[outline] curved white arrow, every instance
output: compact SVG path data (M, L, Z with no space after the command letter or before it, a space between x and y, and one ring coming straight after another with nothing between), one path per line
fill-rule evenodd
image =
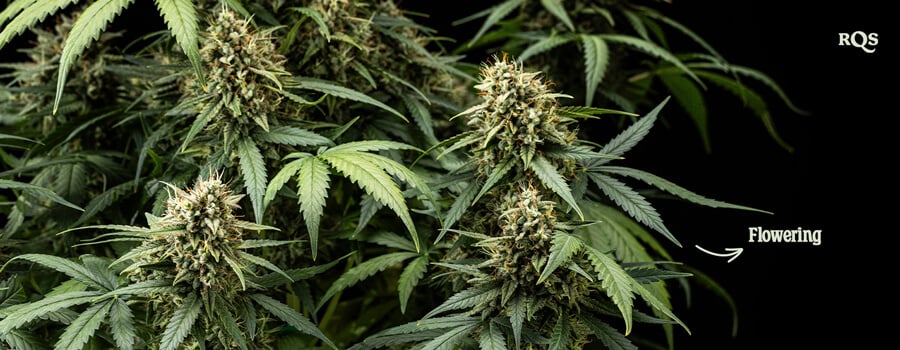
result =
M697 245L694 246L701 251L714 256L723 257L731 257L727 262L729 263L736 259L740 255L741 255L744 249L742 248L724 248L728 253L717 253L707 250Z

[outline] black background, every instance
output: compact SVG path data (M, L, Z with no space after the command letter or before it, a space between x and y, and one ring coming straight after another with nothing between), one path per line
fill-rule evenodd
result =
M705 155L694 128L674 103L666 108L668 123L660 123L624 163L654 173L709 197L773 211L773 215L704 208L683 203L654 203L685 248L666 246L678 261L700 268L724 286L737 301L740 323L737 337L731 338L731 317L726 303L705 289L693 288L691 308L674 310L691 326L693 336L677 331L676 349L810 349L839 347L838 341L847 341L851 348L890 343L889 336L872 316L894 314L893 293L886 283L892 278L886 262L893 252L895 175L888 167L896 161L893 105L897 74L888 64L897 46L894 35L888 33L887 8L872 1L833 5L811 2L746 1L676 1L672 4L654 3L654 7L697 32L732 63L759 69L775 79L799 107L812 113L808 116L795 115L771 93L764 93L779 132L797 150L790 154L769 139L762 124L732 96L717 90L707 92L713 153ZM478 26L451 27L448 23L488 6L482 1L459 1L435 11L436 1L406 1L405 6L433 15L424 22L440 30L440 34L456 38L470 38ZM822 230L822 245L747 243L750 226L778 229L799 227ZM838 47L838 32L879 32L879 45L870 55L855 47ZM744 253L731 264L696 250L695 244L720 253L727 247L745 247Z

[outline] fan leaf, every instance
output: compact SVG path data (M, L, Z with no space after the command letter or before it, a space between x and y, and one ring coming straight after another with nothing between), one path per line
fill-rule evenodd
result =
M53 115L57 112L65 84L66 77L74 62L101 33L112 20L135 0L97 0L86 8L76 20L67 36L60 55L56 92L53 108ZM57 3L51 0L41 2L50 3Z

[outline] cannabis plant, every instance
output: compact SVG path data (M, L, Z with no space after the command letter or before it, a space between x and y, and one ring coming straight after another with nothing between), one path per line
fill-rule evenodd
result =
M418 23L416 15L392 0L94 0L12 0L0 13L0 49L19 52L0 66L0 209L7 219L0 237L0 344L17 349L119 348L123 349L472 348L634 348L634 340L648 338L633 323L661 324L671 345L676 325L689 329L675 314L669 281L689 279L693 270L677 263L664 244L680 245L638 183L705 206L755 210L705 198L649 173L614 163L647 135L667 102L651 84L630 96L622 86L660 76L680 103L706 81L743 89L728 73L744 74L779 89L757 72L698 56L677 57L650 40L606 31L612 27L591 19L603 9L583 0L572 9L557 1L507 1L489 11L483 30L465 44L493 36L517 56L452 56L440 34ZM651 29L653 20L683 28L649 9L615 1L609 6ZM631 45L664 59L637 71L610 42ZM599 118L616 120L624 128L611 140L599 140L579 123ZM516 8L528 32L485 34ZM160 26L118 22L125 11L142 11ZM589 70L569 63L564 48L583 50Z
M665 101L599 150L581 142L566 126L576 115L588 116L609 111L587 107L560 108L556 99L566 96L553 92L536 72L526 72L521 65L503 56L484 66L478 86L483 102L461 113L472 130L461 135L448 149L469 148L470 165L456 171L469 174L470 187L454 201L454 209L483 206L485 213L461 222L454 247L462 253L450 252L446 261L438 265L459 276L455 285L461 289L418 321L382 331L370 337L355 348L374 348L416 341L425 349L451 348L477 342L483 348L538 348L564 349L579 348L595 340L610 348L634 348L628 337L633 322L678 323L687 330L687 326L674 315L663 280L691 275L663 268L637 239L643 239L648 246L659 246L658 242L644 231L627 218L621 215L616 220L627 225L594 226L619 211L608 206L613 204L638 221L679 245L646 198L613 176L632 176L681 197L709 206L754 209L707 199L638 169L603 165L627 152L648 133ZM601 193L584 188L576 195L568 184L579 177L591 179ZM640 296L656 316L637 311L633 299ZM612 317L621 319L625 331L619 331L605 321Z
M61 292L48 294L44 299L10 308L0 324L0 333L8 334L38 318L55 319L47 314L82 304L91 305L70 323L55 345L58 349L80 348L106 323L117 347L127 349L135 348L136 326L135 314L144 315L151 320L145 327L166 326L154 334L162 334L142 341L164 349L191 348L205 345L220 348L267 348L274 342L270 337L277 332L272 319L279 319L299 331L313 335L332 347L333 343L305 317L286 305L266 295L254 292L292 281L291 275L268 261L245 251L291 243L271 240L244 239L249 231L273 228L239 220L235 215L241 195L234 195L223 181L215 176L208 179L201 179L189 190L173 189L163 217L148 216L149 227L114 225L89 226L84 229L106 229L116 231L97 236L86 245L119 242L141 242L114 261L89 255L82 256L80 264L53 255L35 254L20 255L10 260L28 260L56 270L71 278ZM280 276L260 275L258 268L264 268ZM293 274L305 275L309 271L295 270Z
M655 9L630 1L598 1L592 0L564 1L507 0L456 22L463 23L485 17L476 35L462 49L467 50L479 46L499 47L509 52L517 53L519 61L528 62L544 70L560 84L564 91L578 91L577 98L589 107L595 105L594 101L603 101L632 112L658 96L660 91L670 94L693 122L708 153L711 148L705 92L714 86L733 95L761 121L773 140L788 151L794 150L777 132L768 105L757 90L746 82L751 81L772 91L795 113L807 114L794 105L777 83L767 75L755 69L731 63L711 45L688 27ZM677 51L668 44L672 40L670 32L681 35L695 44L700 51ZM582 60L568 60L579 55Z

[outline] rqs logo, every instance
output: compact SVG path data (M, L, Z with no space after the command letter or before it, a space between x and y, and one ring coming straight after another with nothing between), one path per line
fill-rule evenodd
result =
M878 33L867 33L860 31L856 31L852 33L838 33L838 46L853 46L859 48L867 53L874 53L878 44Z

